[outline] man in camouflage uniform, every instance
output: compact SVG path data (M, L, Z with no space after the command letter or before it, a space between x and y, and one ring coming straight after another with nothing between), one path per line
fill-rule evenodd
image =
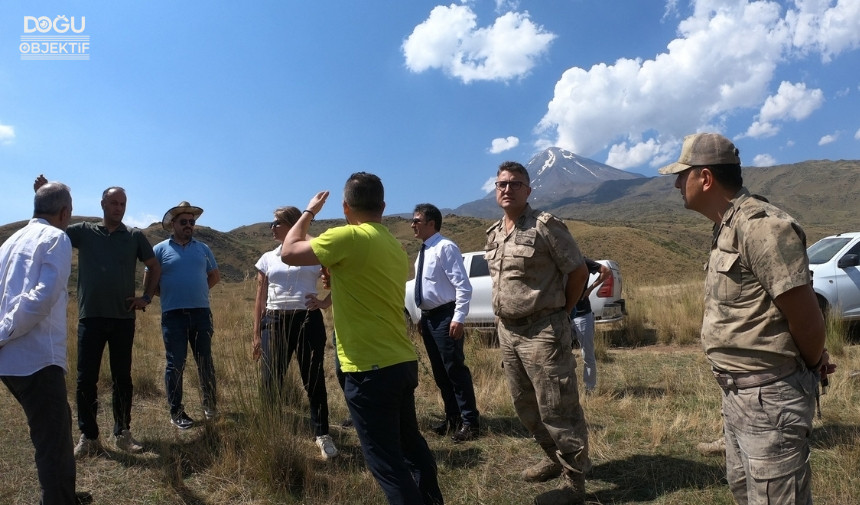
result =
M528 172L520 163L506 162L499 167L495 184L497 202L504 212L504 217L487 230L486 256L493 281L493 309L498 318L498 332L505 373L517 415L547 455L538 463L521 474L526 481L542 482L564 474L560 488L539 496L534 501L539 504L575 504L585 502L585 474L589 465L587 427L579 400L574 356L571 349L572 333L569 315L583 291L588 274L581 252L564 223L548 213L532 209L527 201L530 192Z
M738 504L807 504L812 502L809 446L818 380L835 370L824 347L824 323L810 281L805 234L796 221L782 210L751 195L743 185L738 149L726 138L717 134L702 133L686 136L679 161L660 169L660 174L677 174L675 187L679 189L686 208L697 211L716 223L707 271L702 341L716 379L723 391L722 411L726 444L727 481Z

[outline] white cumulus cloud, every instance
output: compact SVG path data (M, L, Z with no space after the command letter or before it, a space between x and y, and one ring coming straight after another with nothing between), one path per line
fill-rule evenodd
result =
M540 136L534 145L555 145L584 156L609 148L609 165L630 167L651 151L650 166L659 166L684 135L699 131L723 131L728 117L741 111L759 110L758 116L744 135L760 137L772 135L778 130L780 121L805 119L824 102L821 90L807 88L804 83L782 82L774 93L776 69L817 51L823 60L857 47L860 41L860 1L799 0L786 5L772 1L735 0L730 2L713 0L692 0L693 13L678 23L678 37L667 44L667 50L648 60L621 58L613 63L598 63L589 68L569 67L555 85L554 95L535 131ZM677 2L667 1L667 19L676 10Z
M776 165L777 162L775 158L769 154L759 154L753 157L752 166L759 167L768 167Z
M838 138L839 134L837 133L832 133L834 134L830 134L822 136L819 141L818 144L820 146L826 145L834 142L839 139Z
M495 190L495 186L496 176L492 176L494 177L491 177L483 184L481 188L483 192L488 193Z
M506 151L515 147L519 144L519 138L513 136L509 136L505 138L497 138L492 140L491 147L489 151L493 154L497 154Z
M13 127L8 125L0 124L0 145L5 144L11 143L15 138L15 132Z
M407 68L413 72L419 73L431 69L440 69L465 83L477 80L505 81L526 76L557 36L531 21L528 13L508 12L498 17L492 26L478 27L476 15L468 5L452 5L434 7L428 18L416 27L402 45Z
M773 123L788 119L799 121L809 117L816 109L820 108L824 101L823 92L819 89L807 90L804 83L792 84L784 80L780 85L776 95L769 96L765 101L756 120L752 124L744 136L755 137L768 137L777 134L780 128Z

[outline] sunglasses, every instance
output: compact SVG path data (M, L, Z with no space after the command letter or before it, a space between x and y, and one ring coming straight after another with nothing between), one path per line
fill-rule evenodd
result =
M423 222L425 222L421 219L417 218L413 218L411 221L412 224L419 224Z
M194 218L190 218L192 219L179 219L175 221L180 224L182 226L191 225L189 226L194 226L196 222Z
M283 222L276 220L271 222L270 227L271 228L273 229L279 226L283 226L284 224Z

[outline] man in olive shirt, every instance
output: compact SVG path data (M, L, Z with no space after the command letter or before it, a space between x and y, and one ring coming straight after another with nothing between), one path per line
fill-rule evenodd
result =
M715 377L723 392L722 408L726 453L727 480L737 504L751 503L812 504L809 438L811 434L817 382L835 370L824 347L824 322L811 285L805 235L797 222L784 211L750 194L743 184L738 150L730 140L719 134L701 133L685 137L679 161L660 169L662 175L676 174L675 187L679 189L686 208L697 211L715 223L705 287L705 306L701 339Z
M579 400L572 343L572 329L569 315L583 292L588 273L582 254L564 223L548 213L532 209L527 200L531 191L528 172L520 163L506 162L499 167L495 184L497 202L504 212L504 217L487 230L486 256L493 282L493 309L499 319L498 332L505 373L517 415L547 455L540 462L524 471L522 477L528 481L545 481L563 474L559 489L538 496L535 501L538 505L583 503L585 498L585 473L589 467L587 427Z
M82 433L75 450L75 458L98 454L103 451L96 417L99 408L97 385L103 353L106 345L109 349L113 394L112 398L115 444L118 449L129 452L139 452L143 447L132 437L130 429L133 388L131 375L132 353L135 325L135 311L145 309L155 292L160 274L160 267L154 256L152 246L140 230L126 227L122 222L126 209L127 197L122 187L109 187L103 193L101 203L104 218L101 223L82 222L70 225L66 230L73 247L78 249L78 271L77 294L79 310L76 396L79 428ZM138 260L152 271L140 297L135 295L135 273ZM47 181L41 174L34 184L36 189Z

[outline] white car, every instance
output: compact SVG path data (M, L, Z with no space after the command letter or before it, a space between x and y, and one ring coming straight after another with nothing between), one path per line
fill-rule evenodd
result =
M860 320L860 265L860 232L840 234L823 238L807 249L814 288L822 312L833 312L845 320Z
M473 326L493 326L495 322L495 316L492 309L492 283L487 262L483 251L463 253L464 264L472 286L472 295L469 312L466 318L466 324ZM612 270L612 275L598 288L591 292L590 299L596 322L600 323L615 322L622 320L626 312L624 299L622 297L622 279L620 270L616 262L611 260L596 260ZM420 312L414 304L414 279L406 282L406 291L404 303L406 313L410 320L416 323L420 318ZM589 279L587 285L594 282L598 274L592 274Z

